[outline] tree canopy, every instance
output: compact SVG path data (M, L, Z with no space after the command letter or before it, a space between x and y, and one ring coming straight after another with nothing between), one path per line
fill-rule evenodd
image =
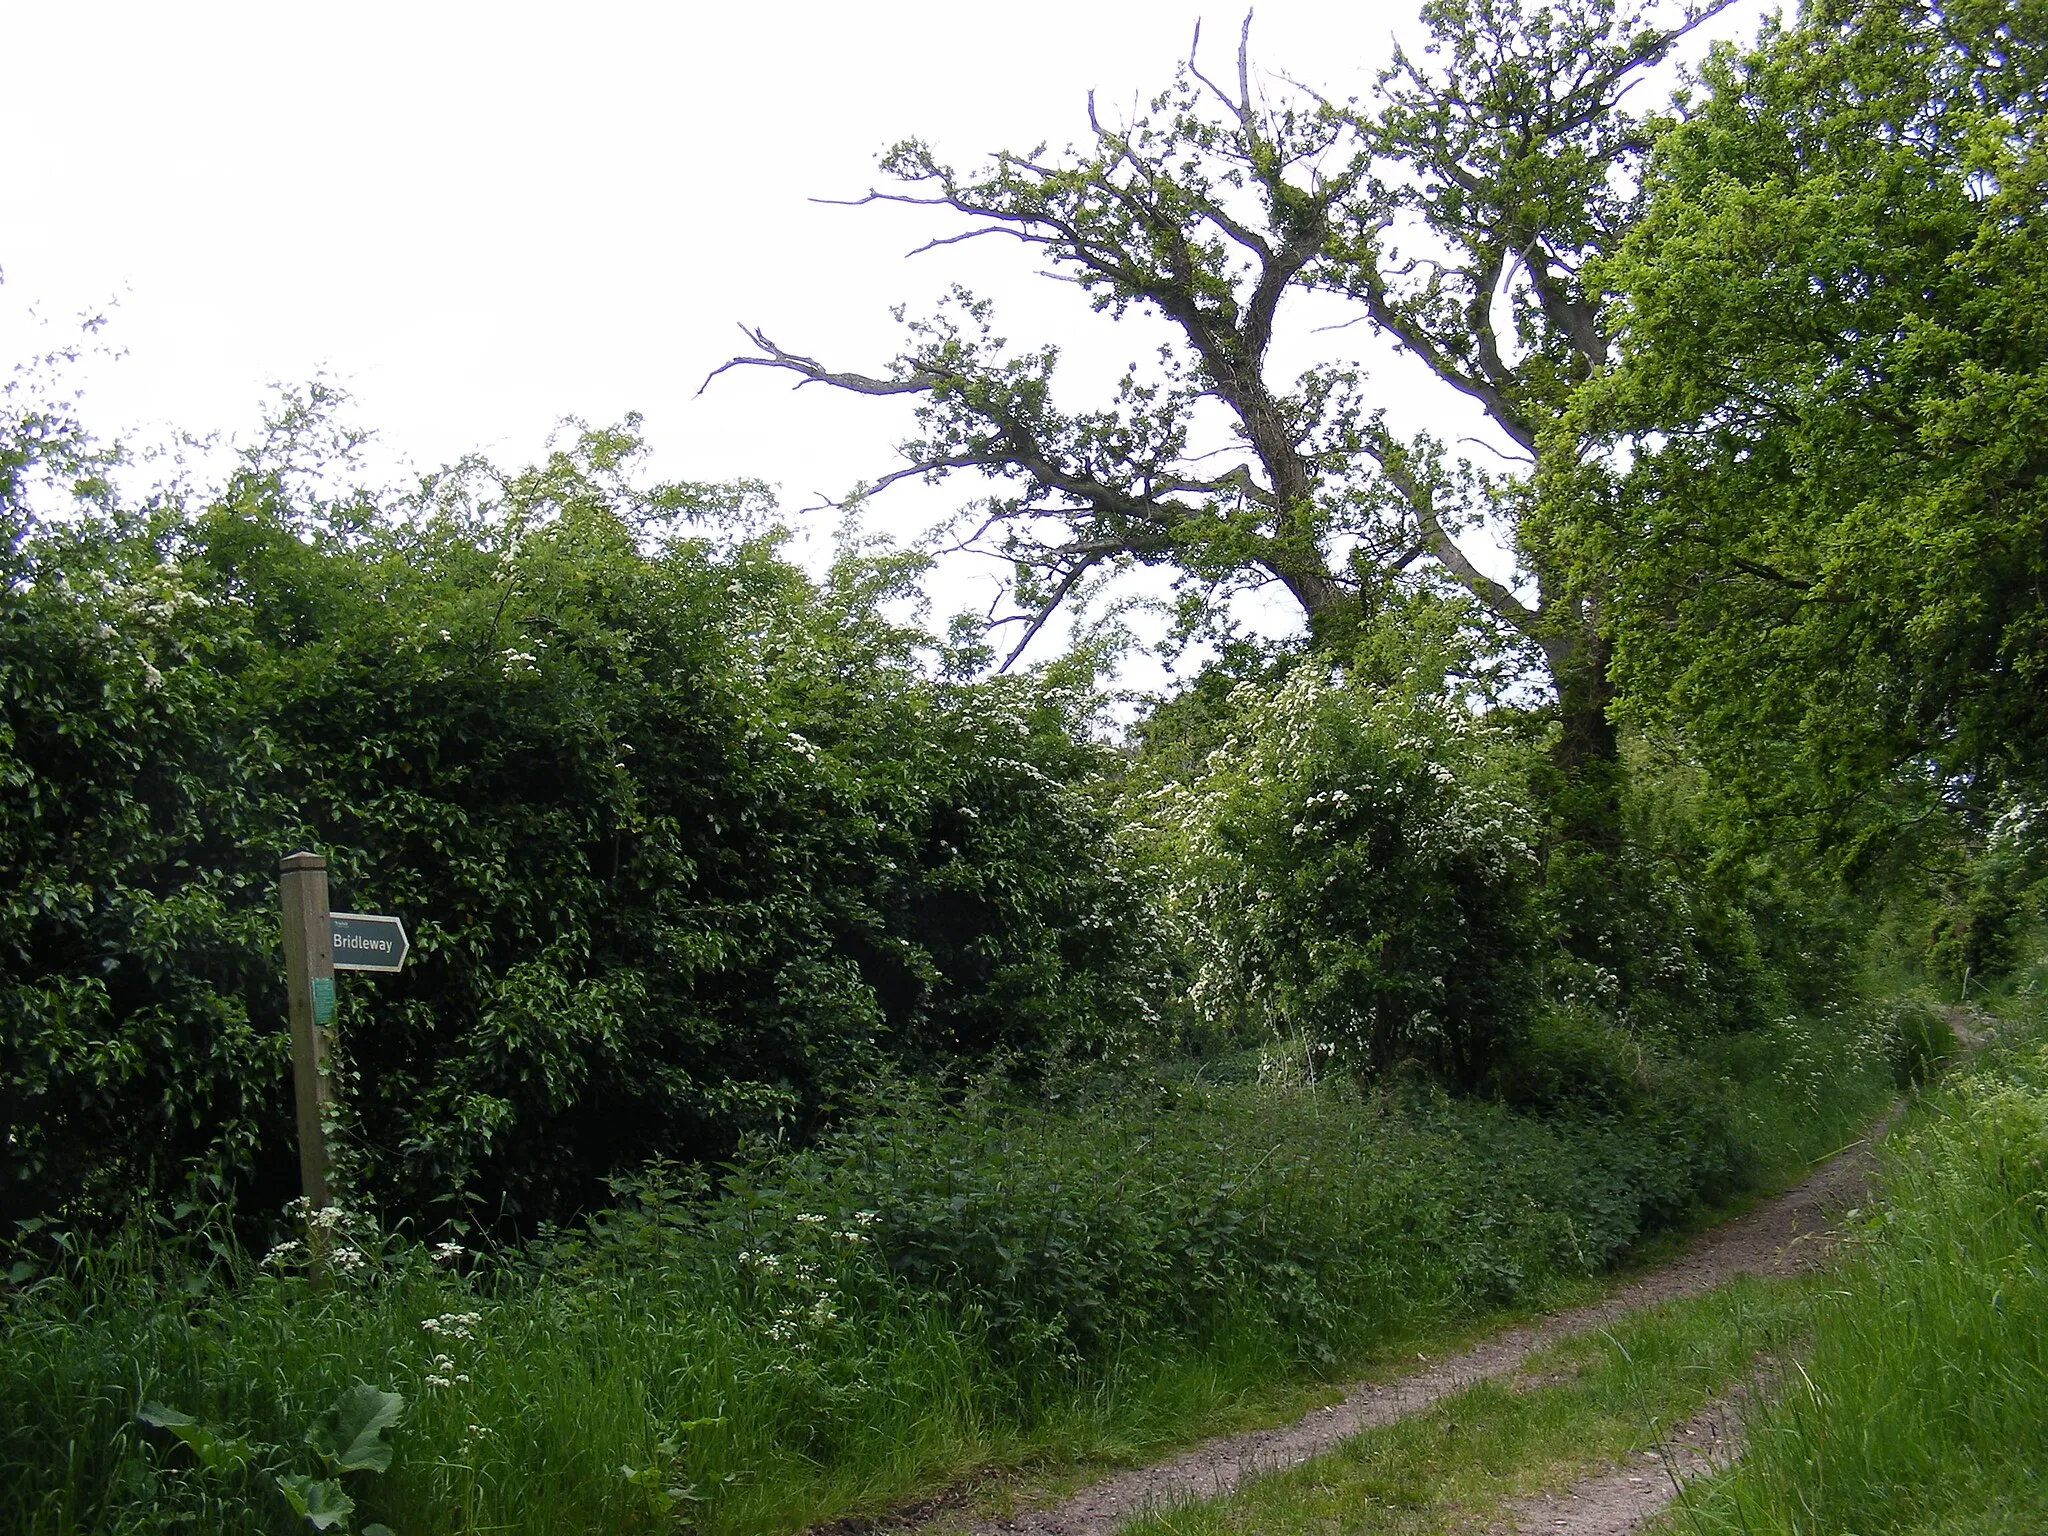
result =
M1560 535L1613 598L1610 616L1633 709L1683 729L1774 836L1842 842L1922 815L1930 796L2041 791L2048 738L2048 280L2041 108L2048 79L2048 10L2030 0L1829 2L1790 26L1769 24L1753 50L1718 49L1703 72L1703 93L1659 139L1643 215L1600 276L1624 295L1619 367L1579 401L1571 420L1619 455L1627 470L1615 495L1587 495L1604 462L1572 463L1552 487Z

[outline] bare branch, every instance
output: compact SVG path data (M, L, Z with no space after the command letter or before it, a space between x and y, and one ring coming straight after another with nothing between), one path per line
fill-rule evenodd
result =
M1023 635L998 669L998 673L1006 673L1017 660L1089 569L1099 562L1099 556L1087 556L1067 571L1048 598L1031 618Z
M1499 618L1530 638L1539 638L1543 614L1523 603L1510 589L1479 571L1443 525L1435 503L1434 490L1415 473L1406 451L1387 443L1374 451L1389 482L1399 490L1415 517L1423 546L1461 585ZM1401 561L1401 569L1419 552L1412 552Z
M1228 94L1219 87L1202 72L1197 62L1200 40L1201 24L1198 19L1188 60L1189 73L1206 88L1228 109L1235 111L1235 106Z
M701 395L713 379L733 368L751 366L770 367L796 373L800 376L798 387L811 383L823 383L855 393L880 396L909 394L926 392L941 382L941 375L924 371L889 379L853 373L831 372L815 359L789 352L773 343L762 331L742 324L739 328L765 355L734 357L711 371L696 392Z
M1007 226L998 224L984 226L950 236L933 238L906 253L906 259L944 247L957 245L989 235L1001 235L1016 238L1027 244L1044 244L1043 240L1032 236L1028 232Z

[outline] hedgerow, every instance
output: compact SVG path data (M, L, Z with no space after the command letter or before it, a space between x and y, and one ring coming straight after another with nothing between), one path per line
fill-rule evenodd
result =
M206 505L82 511L49 521L12 506L0 573L0 1119L6 1149L0 1215L106 1222L144 1190L271 1208L295 1189L275 887L277 858L302 846L328 855L335 906L400 913L415 944L401 977L344 981L336 1031L345 1175L390 1215L523 1224L572 1212L646 1156L721 1157L746 1133L804 1134L877 1069L1011 1053L1087 1058L1146 1030L1157 951L1104 816L1079 789L1098 757L1056 682L951 682L925 636L886 619L916 563L850 558L820 583L731 527L759 497L749 488L635 485L630 437L592 432L533 470L508 478L468 465L397 506L309 497L294 476L252 460Z

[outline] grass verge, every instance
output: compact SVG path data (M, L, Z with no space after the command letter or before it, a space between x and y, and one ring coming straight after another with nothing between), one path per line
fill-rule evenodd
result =
M1978 1062L1932 1092L1910 1124L1886 1143L1880 1173L1887 1199L1864 1219L1849 1263L1818 1305L1812 1356L1753 1423L1742 1466L1698 1490L1668 1522L1672 1531L1757 1536L1794 1532L1969 1533L1973 1536L2048 1529L2048 1142L2048 1052L2037 1017L2003 1033Z

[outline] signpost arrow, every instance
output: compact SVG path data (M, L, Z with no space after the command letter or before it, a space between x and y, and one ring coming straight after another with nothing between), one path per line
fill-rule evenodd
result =
M393 973L401 969L409 950L409 942L400 919L396 916L335 912L329 914L333 969Z

